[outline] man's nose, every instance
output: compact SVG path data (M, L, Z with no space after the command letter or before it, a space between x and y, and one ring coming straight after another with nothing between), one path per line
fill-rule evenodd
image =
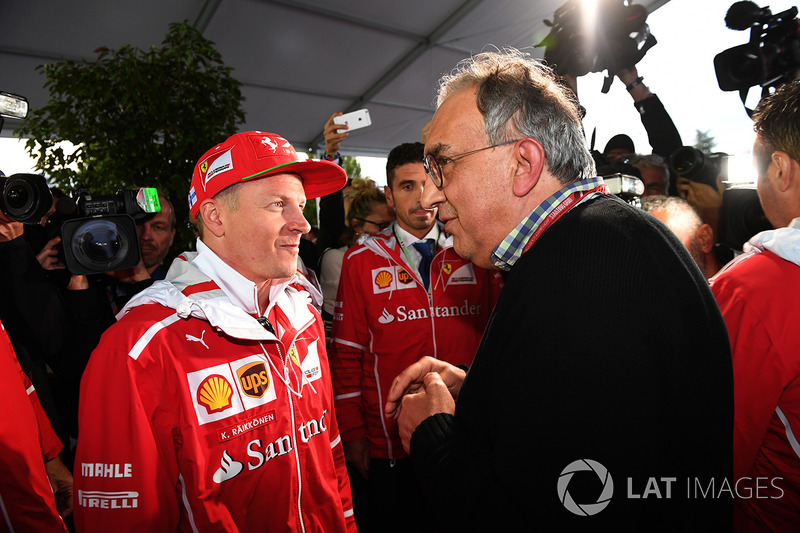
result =
M311 227L309 223L304 216L303 211L298 207L293 210L293 212L289 215L290 217L289 226L291 230L298 231L302 234L308 233Z
M446 199L443 193L443 191L436 187L429 176L422 189L422 197L421 202L423 207L427 209L431 209L435 208Z

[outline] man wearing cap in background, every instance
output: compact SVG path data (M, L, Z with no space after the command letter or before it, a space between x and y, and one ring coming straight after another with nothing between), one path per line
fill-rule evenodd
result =
M190 210L198 226L197 252L185 252L174 261L166 277L130 301L93 353L82 382L79 439L75 464L75 514L77 531L319 531L332 532L355 531L349 484L335 415L322 322L313 304L322 297L296 270L299 240L310 228L302 213L306 199L328 194L344 186L347 177L338 165L318 160L299 161L292 145L276 134L248 131L234 135L202 156L194 170L189 197Z

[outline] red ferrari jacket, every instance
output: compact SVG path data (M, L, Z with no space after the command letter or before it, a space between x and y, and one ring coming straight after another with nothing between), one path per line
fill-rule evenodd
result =
M0 397L5 408L0 420L0 506L3 512L0 516L0 532L33 531L45 533L66 532L67 528L57 512L55 500L45 468L45 461L55 458L63 447L52 428L39 402L34 388L20 366L4 328L0 325Z
M402 447L396 422L382 415L386 397L393 380L400 372L423 356L432 356L457 365L471 363L502 286L500 273L485 270L458 256L446 240L440 238L440 249L433 259L430 269L430 290L425 290L416 268L410 267L405 254L391 230L372 236L349 250L344 259L333 320L331 363L338 420L343 439L347 441L368 437L371 457L395 459L407 457Z
M711 287L726 323L731 343L734 378L734 447L735 531L800 531L800 381L800 330L797 325L800 317L800 219L795 219L789 227L757 234L744 247L751 254L739 257L711 280Z
M243 278L198 241L199 254L185 254L174 262L165 281L157 282L129 302L117 323L104 334L87 367L81 386L79 439L75 464L75 518L77 531L274 531L355 532L350 490L335 414L322 323L309 291L321 302L321 295L299 276L271 289L270 304L262 324L257 321L256 286Z

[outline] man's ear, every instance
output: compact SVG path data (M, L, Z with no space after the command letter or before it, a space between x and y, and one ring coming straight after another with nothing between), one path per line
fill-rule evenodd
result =
M217 200L212 198L204 201L200 206L200 210L199 211L202 218L205 229L217 237L221 237L225 234L224 227L224 219L222 211L223 207Z
M515 196L520 197L526 196L537 184L541 176L545 161L544 150L540 143L535 139L528 137L519 142L514 148L514 158L516 165L513 179L512 190Z
M387 205L392 208L394 208L395 207L391 188L389 185L385 185L387 186L384 186L384 192L386 200Z
M710 253L713 249L715 242L713 230L709 224L703 224L697 228L695 235L696 242L700 245L701 250L705 253Z
M786 152L780 151L774 151L771 157L776 169L775 181L780 192L786 192L794 184L798 186L797 182L800 178L800 163L794 160Z

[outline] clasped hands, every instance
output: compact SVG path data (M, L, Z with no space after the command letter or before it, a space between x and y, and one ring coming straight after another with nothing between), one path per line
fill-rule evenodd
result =
M411 436L419 424L428 417L438 413L455 414L455 402L466 374L464 370L443 361L430 357L424 357L407 368L395 378L389 391L385 408L385 416L397 419L399 432L404 450L409 453Z

